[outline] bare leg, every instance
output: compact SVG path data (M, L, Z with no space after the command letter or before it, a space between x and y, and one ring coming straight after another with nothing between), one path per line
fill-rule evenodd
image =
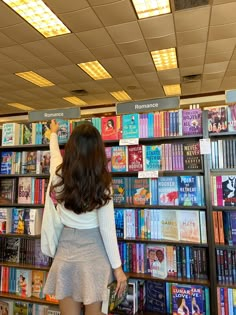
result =
M59 301L59 304L61 315L80 315L81 307L81 303L79 302L74 301L71 297L67 297Z
M87 305L85 305L85 315L105 315L101 312L101 308L102 304L101 302L95 302L95 303Z

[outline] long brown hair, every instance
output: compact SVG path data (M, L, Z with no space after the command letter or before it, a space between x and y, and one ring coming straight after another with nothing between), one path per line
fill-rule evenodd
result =
M61 179L51 188L56 191L56 200L60 203L64 202L65 208L79 214L98 209L108 203L111 198L111 176L107 169L107 160L103 142L100 134L96 128L90 123L86 122L79 125L74 129L65 147L65 151L62 164L57 167L56 174Z

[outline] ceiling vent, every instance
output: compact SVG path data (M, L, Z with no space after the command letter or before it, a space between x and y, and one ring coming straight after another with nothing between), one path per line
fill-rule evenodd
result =
M197 7L210 4L209 3L209 0L174 0L175 9L176 11L181 10Z
M201 79L202 75L200 74L196 74L194 75L183 76L182 79L182 83L198 82L202 80Z
M88 94L89 93L85 90L83 89L79 89L77 90L72 90L71 93L78 96L84 96Z

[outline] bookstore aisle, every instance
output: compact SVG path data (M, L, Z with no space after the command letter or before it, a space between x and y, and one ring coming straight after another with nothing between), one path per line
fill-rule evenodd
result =
M112 174L116 228L123 267L129 278L127 297L111 313L116 314L167 314L210 315L217 314L234 315L236 310L236 172L235 168L236 140L236 105L211 108L206 112L199 109L182 109L154 112L136 112L105 117L93 117L89 119L100 132L104 140L109 169ZM40 233L45 195L49 176L50 154L48 145L50 133L48 121L22 123L5 123L2 127L2 137L0 175L0 191L1 195L0 216L0 310L8 309L8 314L40 315L42 314L59 315L58 302L54 296L44 296L42 289L52 260L42 254L40 247ZM69 120L60 119L59 141L62 153L65 143L79 119ZM206 142L209 144L210 154L205 153L201 145Z

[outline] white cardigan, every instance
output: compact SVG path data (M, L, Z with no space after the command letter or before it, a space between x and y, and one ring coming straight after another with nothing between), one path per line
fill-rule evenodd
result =
M113 200L110 200L108 204L104 206L97 210L96 209L90 212L80 214L76 214L72 211L65 208L63 204L58 204L57 209L60 215L63 224L68 227L79 229L89 229L99 227L100 231L107 254L110 262L113 269L117 268L121 266L121 261L117 241L115 225L114 212L114 207ZM55 173L57 166L62 163L62 158L59 147L58 142L58 137L56 133L51 133L50 140L50 152L51 156L50 167L50 175L52 178L52 182L54 183L58 180L58 176Z

